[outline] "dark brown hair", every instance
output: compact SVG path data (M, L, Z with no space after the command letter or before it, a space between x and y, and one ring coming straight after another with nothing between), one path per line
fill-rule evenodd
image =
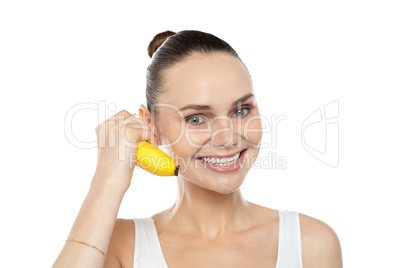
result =
M237 53L235 51L229 44L217 37L211 34L194 30L184 30L177 33L170 31L161 32L155 36L148 46L148 54L152 59L147 69L147 80L146 91L147 107L157 120L159 117L159 112L154 106L159 100L160 95L164 93L162 88L163 82L163 72L167 70L170 67L194 53L208 54L218 52L225 52L230 54L241 60Z

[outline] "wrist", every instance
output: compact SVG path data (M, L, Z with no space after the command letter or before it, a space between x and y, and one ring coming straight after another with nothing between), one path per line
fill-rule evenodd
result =
M122 199L129 186L122 183L120 178L116 176L112 175L108 175L100 174L95 173L90 186L90 190L103 195L107 195L109 197L114 198L112 197L120 198Z

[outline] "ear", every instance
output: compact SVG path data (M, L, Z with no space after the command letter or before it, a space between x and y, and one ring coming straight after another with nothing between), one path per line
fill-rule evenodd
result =
M141 103L139 110L139 116L143 118L150 126L151 124L151 120L150 111L142 104Z
M152 124L151 115L150 110L149 112L148 108L141 104L139 110L139 116L144 119L149 126L150 126L151 130L155 135L158 140L159 140L159 138L157 134L157 130L155 128L154 124Z

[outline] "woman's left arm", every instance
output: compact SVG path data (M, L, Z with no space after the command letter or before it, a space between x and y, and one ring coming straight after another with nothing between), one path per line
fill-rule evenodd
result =
M342 260L341 245L338 237L334 230L327 224L319 220L300 213L300 219L302 246L303 268L343 268Z

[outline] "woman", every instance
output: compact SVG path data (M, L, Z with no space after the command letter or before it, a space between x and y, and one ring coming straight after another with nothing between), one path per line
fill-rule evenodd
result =
M182 31L177 33L166 31L155 36L147 49L152 60L147 71L147 107L141 105L138 118L123 110L101 124L96 129L98 141L98 163L88 194L76 219L63 249L53 267L133 267L137 268L168 267L274 267L279 268L342 267L340 244L335 232L323 222L303 214L295 212L274 210L246 201L241 194L240 187L258 154L262 136L260 116L250 76L247 69L234 50L224 41L210 34L198 31ZM149 218L133 219L116 219L121 201L130 184L134 168L131 160L136 151L136 144L142 140L146 140L155 145L165 145L169 153L181 167L177 176L178 196L173 206ZM107 141L116 139L119 146L109 146Z

